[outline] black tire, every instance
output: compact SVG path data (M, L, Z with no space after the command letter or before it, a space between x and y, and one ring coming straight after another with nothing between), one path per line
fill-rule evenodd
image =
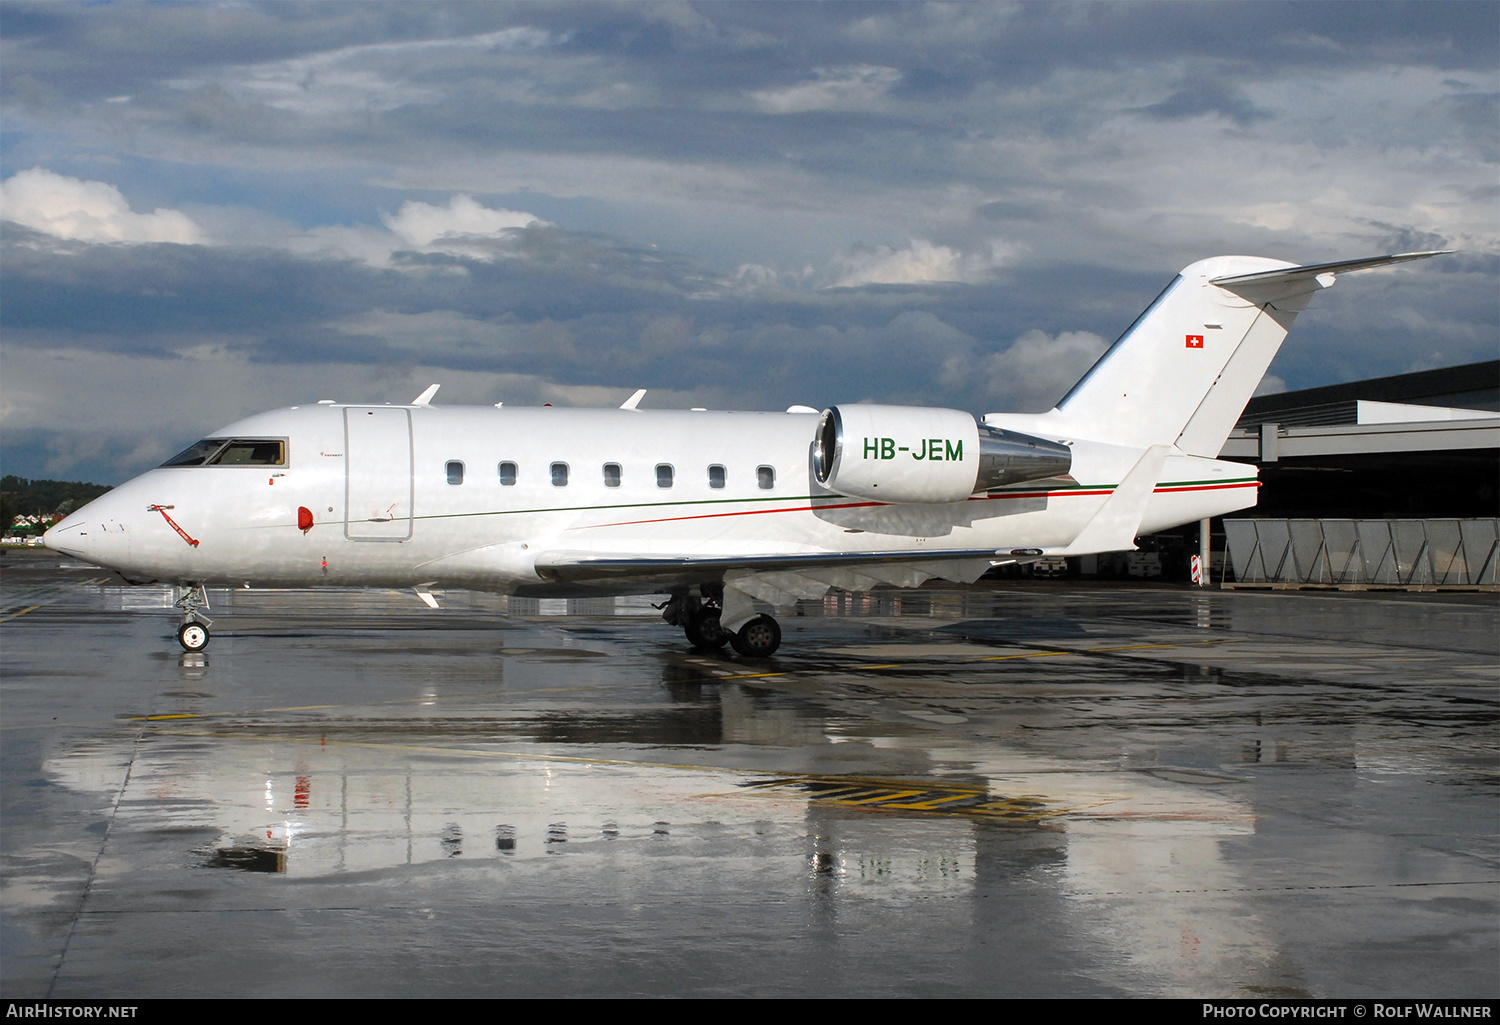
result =
M199 652L206 648L211 638L207 627L195 620L182 625L177 632L177 639L185 651L192 652Z
M711 649L720 648L730 641L730 635L721 628L718 610L703 609L691 619L684 628L689 644L696 648Z
M757 658L769 657L778 649L781 641L781 630L776 620L768 615L759 615L744 625L730 640L735 651L742 656Z

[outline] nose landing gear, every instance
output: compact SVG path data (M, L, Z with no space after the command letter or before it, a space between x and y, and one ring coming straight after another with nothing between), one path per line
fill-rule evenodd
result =
M202 615L200 610L208 608L206 589L201 585L192 585L178 589L182 592L173 604L183 612L177 634L178 643L188 652L199 652L206 648L210 639L209 627L213 621Z

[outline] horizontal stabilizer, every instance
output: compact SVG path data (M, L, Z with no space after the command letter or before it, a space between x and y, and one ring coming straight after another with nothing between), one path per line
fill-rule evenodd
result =
M1407 262L1453 252L1449 250L1406 253L1346 261L1300 266L1274 270L1218 277L1211 279L1212 284L1222 287L1247 284L1278 284L1322 275L1344 273Z
M1168 446L1158 445L1149 448L1075 539L1059 554L1076 555L1135 550L1135 540L1168 453Z

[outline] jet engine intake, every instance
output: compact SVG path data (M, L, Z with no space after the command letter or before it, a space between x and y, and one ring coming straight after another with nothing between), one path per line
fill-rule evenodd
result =
M1071 452L1066 445L978 424L970 414L959 410L863 404L830 407L821 414L813 448L814 473L818 483L839 494L891 503L938 503L963 501L973 493L1001 486L1067 474L1071 464Z

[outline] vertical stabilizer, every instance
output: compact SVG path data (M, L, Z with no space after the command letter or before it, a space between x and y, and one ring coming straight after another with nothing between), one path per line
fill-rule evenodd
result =
M1335 283L1336 274L1438 255L1427 251L1305 267L1259 257L1220 256L1189 265L1057 405L1077 432L1124 445L1172 444L1189 455L1216 456L1278 350L1296 316L1316 292Z

